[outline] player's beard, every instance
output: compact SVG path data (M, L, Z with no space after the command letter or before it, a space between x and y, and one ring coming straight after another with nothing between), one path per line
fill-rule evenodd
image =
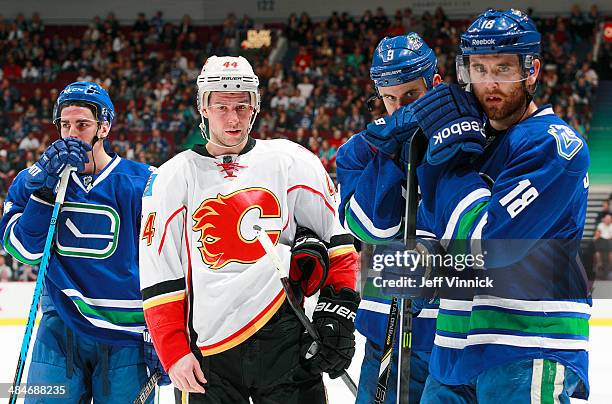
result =
M525 82L512 83L512 87L508 91L503 91L499 88L493 91L480 90L475 85L474 92L488 118L495 121L510 120L509 118L516 116L517 120L525 112L527 99L526 94ZM498 105L493 105L487 104L486 99L489 96L495 96L501 98L502 102Z

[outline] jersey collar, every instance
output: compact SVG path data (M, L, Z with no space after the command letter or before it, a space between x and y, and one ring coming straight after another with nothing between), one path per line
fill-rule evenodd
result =
M105 179L115 168L121 161L121 157L114 153L111 154L112 159L99 173L94 175L90 174L77 174L74 172L72 172L72 178L76 184L86 192L89 192L94 187Z

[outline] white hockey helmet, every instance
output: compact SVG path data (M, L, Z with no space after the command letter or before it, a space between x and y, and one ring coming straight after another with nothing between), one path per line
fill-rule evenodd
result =
M260 108L260 95L258 90L259 80L254 71L250 63L242 56L235 57L229 56L211 56L207 60L202 68L200 75L197 77L198 97L198 109L202 117L202 122L201 127L203 135L208 139L205 126L204 117L202 113L202 108L208 106L210 93L215 91L222 92L249 92L251 105L253 106L254 112L251 118L248 131L250 132Z

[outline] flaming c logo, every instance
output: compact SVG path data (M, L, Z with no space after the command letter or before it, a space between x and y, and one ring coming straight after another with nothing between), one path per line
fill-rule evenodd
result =
M265 251L256 238L248 240L243 237L240 230L242 222L246 213L253 209L258 209L260 218L281 218L280 202L272 192L263 188L249 188L234 192L226 196L218 194L216 198L210 198L203 201L194 213L192 217L195 223L191 229L195 232L200 232L200 245L199 249L202 259L212 269L217 270L232 262L247 263L253 263L265 255ZM275 245L280 237L280 231L266 231Z

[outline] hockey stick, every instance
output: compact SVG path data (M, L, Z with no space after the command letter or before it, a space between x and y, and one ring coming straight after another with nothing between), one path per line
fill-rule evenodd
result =
M408 250L413 250L416 246L417 213L418 205L418 184L416 170L422 159L427 148L427 139L423 134L421 129L418 129L413 136L410 143L407 172L405 220L404 243ZM398 363L397 392L397 404L409 404L410 364L412 332L412 301L409 299L401 299L399 309L400 320L398 329L400 338L399 342Z
M320 337L317 330L308 318L302 309L300 300L295 295L289 281L288 275L285 270L272 242L266 232L266 231L256 224L253 229L257 231L257 237L262 246L273 263L277 271L289 304L308 333L314 340L307 353L307 359L315 355L319 351ZM355 398L357 394L357 386L345 370L340 376Z
M157 371L152 375L143 386L140 391L136 398L133 402L133 404L144 404L152 392L154 391L158 381L162 378L162 374L159 370L155 370Z
M60 209L63 204L70 175L70 173L76 169L70 166L66 166L61 174L52 214L38 273L24 336L23 338L15 375L8 403L13 404L16 402L31 340L33 328L42 291L43 284L51 254L51 250L55 233L56 224Z
M381 404L385 402L386 394L391 367L391 360L396 331L399 327L400 342L398 360L397 397L396 401L403 404L407 402L409 391L411 334L412 328L411 301L407 299L399 299L393 296L391 304L385 335L385 342L381 359L378 381L374 404ZM427 142L419 128L413 136L410 144L408 160L407 175L404 232L404 242L407 249L414 249L416 242L416 218L418 203L418 186L416 174L416 170L427 147ZM409 312L411 315L402 315Z
M378 381L375 396L375 404L382 404L385 402L387 386L391 368L391 360L395 336L395 332L398 319L398 298L393 296L392 300L385 334L385 342L383 348L383 354L381 358Z

